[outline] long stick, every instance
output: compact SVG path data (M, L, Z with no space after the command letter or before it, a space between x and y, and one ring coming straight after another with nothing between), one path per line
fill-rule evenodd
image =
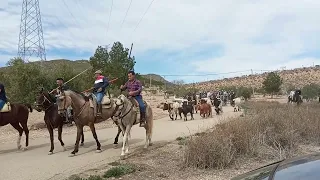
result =
M119 79L117 78L113 79L108 82L111 84L117 80ZM92 88L82 91L82 93L90 91L94 89L93 86Z
M72 78L63 84L66 84L73 80L74 79L88 70L89 70L89 68L85 70L80 73ZM58 87L54 89L50 92L50 94L57 90L59 87Z

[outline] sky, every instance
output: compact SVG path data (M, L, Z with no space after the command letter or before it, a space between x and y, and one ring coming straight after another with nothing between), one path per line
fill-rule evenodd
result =
M119 41L129 48L132 42L134 44L132 52L137 62L135 70L142 74L152 73L161 75L170 80L183 80L187 82L195 82L262 72L267 70L290 69L320 64L320 24L318 20L320 16L320 1L312 0L236 0L196 0L89 0L40 0L40 7L44 41L48 60L61 58L73 60L90 58L98 45L107 45ZM19 37L22 4L22 0L0 0L0 67L4 66L10 58L17 56Z

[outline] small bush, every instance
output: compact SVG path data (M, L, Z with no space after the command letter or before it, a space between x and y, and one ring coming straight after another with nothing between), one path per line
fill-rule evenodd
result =
M213 131L200 136L192 136L186 145L184 160L185 165L190 167L205 168L224 168L233 164L237 158L245 156L247 157L270 158L276 158L281 159L292 156L296 151L299 144L316 143L320 142L320 117L319 104L304 104L299 107L294 105L290 105L271 102L248 102L246 105L251 115L243 118L237 118L226 123L217 125Z
M81 178L81 177L77 175L73 175L69 177L68 180L102 180L104 179L100 176L94 175L92 175L87 178Z
M105 173L103 176L104 178L117 177L121 177L121 176L135 172L135 167L132 165L124 164L126 165L121 165L114 167L113 167L106 172Z

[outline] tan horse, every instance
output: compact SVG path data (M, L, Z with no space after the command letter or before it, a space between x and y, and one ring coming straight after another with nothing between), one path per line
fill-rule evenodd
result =
M85 96L74 92L70 90L67 90L62 92L61 93L57 102L58 108L58 112L61 114L71 105L75 114L74 119L75 123L77 127L77 134L75 147L71 154L74 155L78 153L79 147L79 143L81 135L83 132L83 127L85 126L89 126L97 145L97 152L101 152L101 145L98 139L95 128L94 123L96 122L96 118L94 115L94 105L92 101L92 100ZM103 120L106 120L110 118L113 114L115 109L115 105L112 99L110 99L106 96L104 96L102 103L102 114Z
M113 115L113 120L117 121L119 126L121 129L123 133L123 143L121 155L121 159L124 159L125 155L129 153L129 150L128 137L130 134L131 129L133 125L139 124L138 107L137 103L134 99L130 99L126 98L122 93L116 100L115 105L116 103L116 109L114 117ZM153 124L153 113L151 107L145 101L146 109L146 124L145 128L146 132L146 140L144 148L148 148L147 147L152 145L151 140L152 136Z

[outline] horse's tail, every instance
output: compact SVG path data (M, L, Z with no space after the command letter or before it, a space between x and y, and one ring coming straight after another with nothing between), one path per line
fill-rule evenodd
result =
M150 138L152 137L153 129L153 112L151 107L149 105L148 107L148 112L147 117L146 121L147 119L148 128L145 130L148 132L146 132L150 137Z
M25 105L29 110L31 113L33 110L33 109L31 105L32 104L25 104Z

